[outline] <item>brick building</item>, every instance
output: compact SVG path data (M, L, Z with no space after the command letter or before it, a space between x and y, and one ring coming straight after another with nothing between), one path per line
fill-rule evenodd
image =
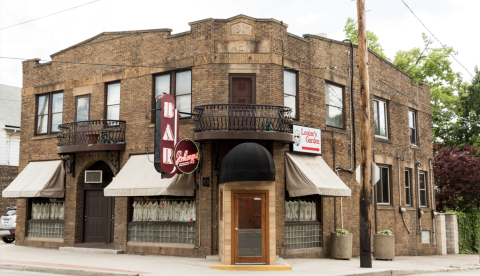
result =
M191 31L171 35L171 29L161 29L103 33L52 55L52 62L42 63L35 59L23 62L22 121L20 171L43 166L52 174L48 187L38 182L37 192L23 193L13 187L11 196L18 196L17 245L46 247L105 246L132 253L203 257L218 254L224 264L249 262L275 264L275 254L287 258L321 258L330 256L330 234L342 226L353 234L353 255L359 255L359 196L361 188L351 171L360 162L359 97L357 47L346 43L314 35L298 36L288 33L286 24L273 19L258 19L241 15L226 19L207 19L189 23ZM374 190L376 199L371 209L373 231L389 229L394 232L396 256L436 254L432 216L431 133L430 87L425 84L412 84L410 76L370 50L369 55L372 144L375 162L380 168L380 180ZM201 163L195 174L175 176L174 180L147 176L153 168L153 155L155 131L154 116L155 98L166 93L174 96L180 114L179 137L194 139L201 149ZM293 125L321 130L321 155L295 153ZM86 172L103 172L100 183L91 183ZM350 88L353 92L355 131L353 136ZM309 161L324 170L304 171ZM352 88L349 68L351 53L354 59ZM122 191L111 188L121 182L131 188ZM291 187L304 184L306 192L298 193ZM142 185L156 185L157 190L141 189ZM238 166L240 156L251 161ZM181 186L175 193L172 188L177 184Z

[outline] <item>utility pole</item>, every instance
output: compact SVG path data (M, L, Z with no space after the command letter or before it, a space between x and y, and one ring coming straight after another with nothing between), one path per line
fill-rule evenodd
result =
M361 106L360 110L361 144L361 182L362 188L360 198L360 267L365 268L372 268L371 243L371 223L369 211L371 188L371 145L370 122L369 87L368 62L368 53L366 37L365 8L365 0L357 0L358 41L359 68L360 90Z

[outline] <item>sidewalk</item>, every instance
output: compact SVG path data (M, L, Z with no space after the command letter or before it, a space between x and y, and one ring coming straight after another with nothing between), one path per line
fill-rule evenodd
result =
M405 275L422 273L464 269L480 269L479 255L455 255L408 257L396 257L394 261L373 261L373 269L359 268L359 259L353 259L349 261L326 259L290 259L284 260L292 266L292 271L272 272L258 272L224 271L211 269L211 265L219 265L221 262L195 258L123 254L117 255L91 253L67 252L50 249L17 246L0 242L0 269L27 270L55 274L99 276L112 275L172 275L176 276L187 275L238 275L242 273L269 275L317 275Z

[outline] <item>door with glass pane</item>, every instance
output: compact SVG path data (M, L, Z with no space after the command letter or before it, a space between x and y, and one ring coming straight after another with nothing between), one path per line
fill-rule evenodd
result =
M266 234L266 193L234 193L233 232L233 248L234 264L266 264L266 251L267 253L266 242L267 239Z

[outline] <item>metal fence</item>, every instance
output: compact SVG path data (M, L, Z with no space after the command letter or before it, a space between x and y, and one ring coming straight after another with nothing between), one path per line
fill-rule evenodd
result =
M90 120L88 121L84 121L65 123L58 126L60 133L56 136L59 140L57 144L59 146L68 146L86 144L94 144L99 143L110 144L121 143L125 142L125 136L126 122L118 120Z

